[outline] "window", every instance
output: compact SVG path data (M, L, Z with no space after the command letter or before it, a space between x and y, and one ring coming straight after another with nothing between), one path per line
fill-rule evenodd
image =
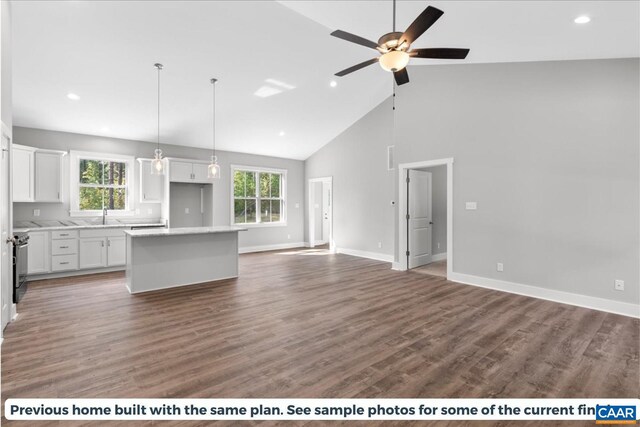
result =
M113 214L129 214L132 209L132 186L131 179L134 175L133 162L133 157L112 155L96 153L85 153L71 151L71 206L72 214L81 215L94 215L106 208Z
M232 166L232 215L234 224L249 225L253 224L272 225L280 225L286 223L285 212L285 191L286 171L238 166Z

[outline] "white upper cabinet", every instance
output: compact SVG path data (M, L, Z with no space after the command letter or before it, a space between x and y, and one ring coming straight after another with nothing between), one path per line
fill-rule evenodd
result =
M63 154L54 152L36 151L35 154L35 202L62 202L62 160Z
M193 163L193 176L195 182L203 183L212 182L212 179L208 178L208 164Z
M151 159L138 159L140 166L140 202L147 203L161 203L163 199L164 179L164 175L159 175L151 174Z
M35 149L31 147L21 146L13 143L12 152L12 180L13 202L32 202L35 200L34 163L34 157Z
M170 171L170 182L193 182L193 172L192 163L183 162L179 161L172 161L169 163Z
M12 152L13 156L13 169L12 174L13 202L51 202L58 203L62 202L62 159L66 152L51 150L45 150L14 144Z
M169 160L170 180L172 182L195 183L212 183L214 179L208 178L207 174L208 164L205 163Z

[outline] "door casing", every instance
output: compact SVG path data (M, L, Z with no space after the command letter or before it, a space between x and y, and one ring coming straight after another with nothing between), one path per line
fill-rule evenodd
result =
M315 201L315 190L314 183L323 183L323 187L328 184L329 192L329 207L328 211L329 215L329 245L331 253L335 253L335 245L333 231L333 209L334 201L333 182L332 177L323 177L319 178L313 178L308 180L308 229L309 247L315 247L316 236L315 235L315 224L316 218L314 205Z
M406 253L407 243L407 224L406 220L407 210L406 178L408 170L417 169L443 165L447 166L447 279L451 276L453 272L454 261L453 250L453 235L454 231L453 226L453 170L454 158L444 158L441 159L399 164L398 169L399 184L398 191L398 221L397 225L398 239L398 245L396 249L396 260L391 267L395 270L404 271L408 269Z

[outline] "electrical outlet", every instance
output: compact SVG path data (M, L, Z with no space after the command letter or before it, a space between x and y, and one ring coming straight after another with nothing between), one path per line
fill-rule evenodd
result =
M614 289L618 291L624 291L624 281L622 280L615 280L614 283Z
M440 242L437 242L437 249L440 249Z
M477 202L466 202L465 206L466 210L477 210Z
M497 263L497 266L496 267L498 272L502 272L504 271L504 267L503 263Z
M382 248L382 242L378 242L378 248Z
M189 214L190 213L190 209L189 208L185 208L185 214Z
M295 203L295 207L296 209L299 208L299 203Z
M153 213L153 209L152 208L148 208L147 210L147 214L150 215Z
M291 235L289 233L287 236L287 239L291 239Z
M40 209L34 209L33 212L33 216L37 217L40 216Z
M135 213L136 215L140 215L140 209L138 208L139 209L135 209Z

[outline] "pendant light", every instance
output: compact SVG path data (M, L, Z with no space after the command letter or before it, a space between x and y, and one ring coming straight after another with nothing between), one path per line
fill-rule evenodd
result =
M158 119L157 124L158 128L157 139L157 147L155 151L154 158L152 161L151 174L154 175L164 175L164 163L162 155L162 151L160 148L160 72L163 68L163 64L157 63L153 65L158 70L158 106L157 115Z
M211 162L208 166L208 178L213 179L220 179L220 167L217 162L217 159L215 147L215 86L217 79L211 77L210 81L213 87L213 99L212 108L213 112L212 117L213 117L212 138L213 143L212 146L212 151Z

